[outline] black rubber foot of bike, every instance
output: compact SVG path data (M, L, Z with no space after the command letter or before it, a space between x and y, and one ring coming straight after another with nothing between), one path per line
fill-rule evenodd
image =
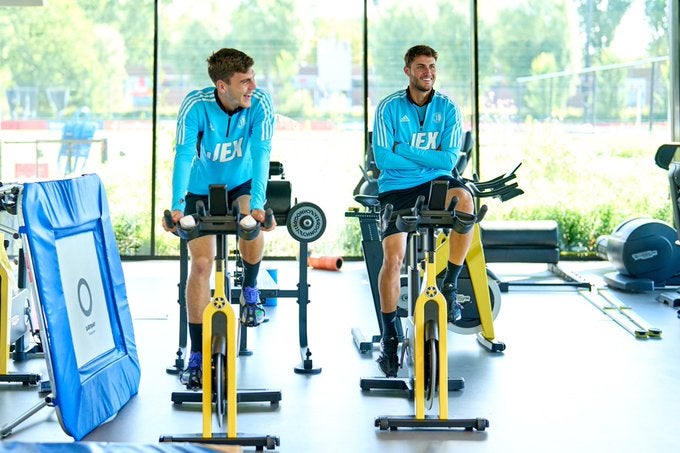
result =
M293 371L297 374L313 375L321 373L321 368L314 368L311 360L304 360L301 365L295 367Z
M235 437L229 437L224 433L213 433L211 437L204 437L199 434L169 435L163 435L159 437L159 442L177 442L210 444L231 445L235 445L251 447L255 447L259 450L265 448L269 450L273 450L280 445L280 440L278 436L264 435L249 435L239 434Z
M489 426L489 422L486 418L463 419L443 419L433 416L426 416L421 419L417 419L413 416L383 416L375 419L374 425L382 430L388 430L395 431L399 428L411 428L416 429L431 428L435 429L446 428L462 428L466 431L473 431L471 430L484 431Z

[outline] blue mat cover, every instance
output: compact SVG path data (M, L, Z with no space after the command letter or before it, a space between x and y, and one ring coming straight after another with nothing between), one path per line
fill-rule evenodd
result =
M86 175L77 178L24 184L22 198L23 224L20 229L27 255L27 269L41 313L42 338L45 344L48 369L55 406L62 427L67 434L79 440L117 413L139 390L140 368L120 257L114 235L104 187L97 175Z
M64 443L40 443L10 442L0 442L0 453L101 453L105 452L122 453L206 453L218 451L242 451L240 447L226 446L205 446L196 444L182 443L139 444L123 443L84 442Z

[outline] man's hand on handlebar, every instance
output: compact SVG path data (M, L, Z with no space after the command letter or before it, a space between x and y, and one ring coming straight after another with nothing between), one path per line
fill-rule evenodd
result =
M182 233L190 232L194 230L198 222L207 222L210 226L212 217L202 217L207 215L203 204L200 200L197 204L197 211L204 214L184 215L182 211L178 210L171 211L165 210L162 222L164 230L183 237ZM241 217L239 223L240 230L239 235L246 239L254 239L260 231L272 231L276 226L276 219L271 209L265 210L253 210L250 215ZM225 223L222 219L218 224L222 226L225 231L229 229L229 222ZM207 227L209 231L218 231L214 225ZM237 218L233 218L234 226ZM181 230L176 229L178 224ZM233 225L234 232L237 231Z
M167 212L162 219L162 225L165 231L172 232L174 233L176 230L176 226L180 220L184 215L183 211L179 210L175 210L171 212L172 224L168 225Z
M275 217L272 214L271 219L266 219L266 214L264 210L259 209L255 209L251 211L251 216L262 225L260 227L262 231L270 231L274 230L277 225Z

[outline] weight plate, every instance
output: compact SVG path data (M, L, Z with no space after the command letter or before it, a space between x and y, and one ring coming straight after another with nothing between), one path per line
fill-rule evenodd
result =
M315 241L320 238L325 230L326 224L326 219L324 213L317 205L307 202L301 202L292 207L288 214L287 221L287 228L290 235L297 241L306 243Z

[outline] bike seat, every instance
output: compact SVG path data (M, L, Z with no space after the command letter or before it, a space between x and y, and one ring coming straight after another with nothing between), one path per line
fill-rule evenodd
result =
M354 196L355 201L368 208L376 208L380 206L380 204L377 195L371 195L359 194Z

